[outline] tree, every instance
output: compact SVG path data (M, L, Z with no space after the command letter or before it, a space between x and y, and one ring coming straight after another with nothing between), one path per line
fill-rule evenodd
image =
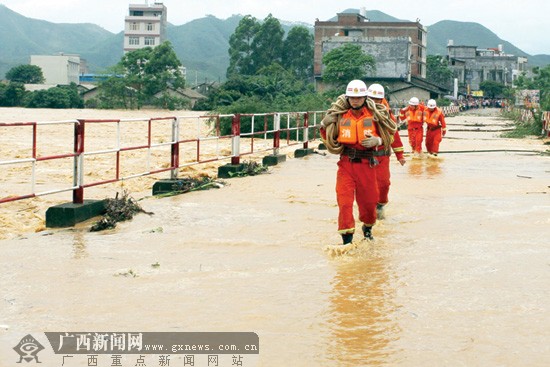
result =
M57 109L71 108L71 98L67 91L56 87L54 87L47 90L43 90L35 91L29 94L26 99L25 107L30 108L59 108Z
M296 26L290 30L284 42L282 58L282 65L300 79L305 81L309 80L313 75L314 40L313 36L306 27L300 26Z
M100 91L97 97L97 101L88 102L99 108L108 109L132 109L137 108L137 99L133 89L127 86L126 80L122 77L115 75L111 76L100 84Z
M253 69L255 73L262 68L270 65L275 62L281 64L282 62L283 43L284 31L278 19L269 14L264 20L254 38L252 43L253 59Z
M42 70L39 66L33 65L19 65L9 70L6 74L6 79L15 82L30 84L37 84L44 83L44 78Z
M375 71L376 69L375 59L370 55L365 54L360 46L350 43L346 43L342 46L334 49L330 51L323 56L323 63L325 67L323 73L323 81L334 84L338 87L342 87L350 81L354 79L361 79Z
M169 88L177 89L186 86L181 69L182 65L169 42L165 42L155 48L145 47L125 54L119 62L112 70L114 75L101 84L102 91L99 97L100 105L105 108L114 108L124 106L124 108L140 108L146 103L155 104L154 95Z
M486 80L480 83L480 88L484 93L485 96L489 98L494 98L498 97L503 96L504 92L506 88L504 84L494 81L490 80Z
M444 57L440 56L428 55L427 58L427 62L426 79L431 82L437 84L446 88L451 89L452 85L453 74L452 70L448 66L448 61Z
M24 83L11 82L7 85L0 83L0 106L11 107L19 106L23 105L24 98L27 93L23 84Z
M185 87L185 81L181 69L182 65L169 42L167 41L152 49L149 61L145 65L145 74L147 78L146 92L149 97L159 92L166 90L167 86L171 87L173 89L181 89Z
M302 82L296 79L294 75L285 69L278 63L274 63L269 66L260 69L252 79L252 85L253 87L252 94L258 96L263 100L272 101L276 99L278 95L291 96L296 96L306 89Z
M540 90L540 103L541 109L546 111L550 110L550 65L545 66L547 67L541 68L537 67L533 68L533 73L534 75L532 79L527 78L523 75L519 77L517 81L514 82L516 89L527 89Z
M247 15L241 19L235 31L231 36L229 40L229 49L230 63L226 73L228 78L237 74L246 75L252 75L254 71L252 54L253 54L252 44L260 27L257 19L249 15Z

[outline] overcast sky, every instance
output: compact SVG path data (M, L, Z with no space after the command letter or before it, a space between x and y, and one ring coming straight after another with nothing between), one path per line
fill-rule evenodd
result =
M327 20L346 9L364 7L368 10L379 10L396 18L415 21L418 17L423 25L428 26L442 20L451 20L480 23L492 31L501 38L530 54L550 54L550 0L450 0L417 0L413 2L405 0L357 1L335 0L195 0L191 1L177 0L163 0L164 5L168 8L168 21L175 25L181 25L209 14L224 20L234 14L251 15L262 20L270 13L279 20L298 21L313 24L316 18ZM0 0L1 4L26 17L45 20L57 23L94 23L114 33L122 32L129 3L144 4L146 0Z

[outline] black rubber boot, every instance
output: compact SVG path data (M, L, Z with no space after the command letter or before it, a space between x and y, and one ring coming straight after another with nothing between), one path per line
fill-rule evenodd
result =
M372 240L374 239L372 233L372 227L371 227L364 225L363 224L362 228L364 236L364 238L368 240Z
M351 243L353 238L353 233L348 233L346 234L342 234L343 245L346 245Z

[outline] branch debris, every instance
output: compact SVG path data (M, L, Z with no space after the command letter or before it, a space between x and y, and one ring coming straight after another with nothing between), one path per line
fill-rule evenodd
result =
M108 229L112 229L116 227L116 223L132 219L136 213L144 213L150 215L154 213L144 211L134 199L129 196L128 192L124 190L120 198L118 191L114 199L111 198L106 200L106 212L101 219L92 226L90 230L92 232Z

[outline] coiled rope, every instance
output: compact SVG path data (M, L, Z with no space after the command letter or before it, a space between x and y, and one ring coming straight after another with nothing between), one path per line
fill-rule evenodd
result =
M333 154L341 154L344 147L337 140L339 132L338 128L341 116L351 108L344 94L341 94L327 111L326 115L321 122L326 131L326 139L322 139L328 151ZM376 103L371 99L366 97L366 105L373 115L373 120L378 124L378 131L384 145L384 149L387 153L391 153L391 145L393 142L393 136L397 130L397 124L392 119L389 111L386 105Z

